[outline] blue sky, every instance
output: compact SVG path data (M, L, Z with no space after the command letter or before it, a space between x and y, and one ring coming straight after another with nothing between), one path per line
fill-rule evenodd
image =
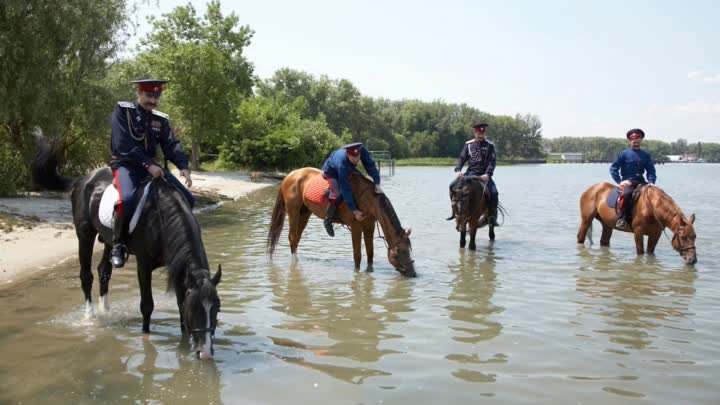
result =
M644 128L648 139L720 142L720 5L710 1L397 1L265 0L261 1L221 1L224 15L234 11L243 25L248 25L256 32L246 53L259 77L268 78L279 68L288 67L319 75L348 79L365 95L395 99L441 100L451 103L465 103L492 114L509 115L531 113L541 117L544 137L575 136L622 136L632 127ZM147 15L159 15L188 1L152 0L139 5L137 18L141 23ZM204 13L206 1L191 1L199 14ZM142 24L137 35L147 34L147 27Z

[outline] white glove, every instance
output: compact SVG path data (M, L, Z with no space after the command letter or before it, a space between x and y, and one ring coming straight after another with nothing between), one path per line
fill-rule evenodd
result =
M383 194L384 193L380 185L379 184L375 186L375 193L379 194Z

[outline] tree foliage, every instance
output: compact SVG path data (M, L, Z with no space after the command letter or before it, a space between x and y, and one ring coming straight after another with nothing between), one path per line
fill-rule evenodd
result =
M174 108L173 124L192 142L193 167L198 168L200 146L217 146L228 133L232 125L232 112L243 98L251 94L253 81L253 65L243 56L243 51L250 43L253 32L248 26L240 26L238 17L233 13L226 17L221 14L219 1L213 0L208 5L204 17L199 17L192 5L178 7L160 19L150 19L154 31L143 42L144 48L138 58L141 64L151 67L153 75L171 80L164 97L167 104Z

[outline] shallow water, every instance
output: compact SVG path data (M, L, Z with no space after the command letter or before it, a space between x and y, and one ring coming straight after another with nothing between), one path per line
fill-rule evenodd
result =
M614 234L610 249L576 244L578 195L592 183L609 179L606 165L538 165L498 167L496 177L502 203L509 212L495 242L489 244L485 230L478 233L478 251L458 249L458 234L444 218L450 213L446 186L452 178L451 168L398 168L394 177L383 178L384 187L405 227L413 227L412 239L418 279L404 279L387 262L383 242L377 239L374 272L354 271L349 232L338 229L336 238L327 237L319 219L312 218L300 244L298 263L291 263L286 228L273 261L264 254L268 222L278 187L265 189L199 217L211 265L222 263L224 272L220 290L222 305L214 362L197 362L181 336L174 295L164 294L164 272L155 275L155 310L149 335L142 335L137 283L133 266L114 273L110 289L112 311L85 322L76 261L57 266L52 273L0 293L0 404L197 403L289 404L304 403L377 404L500 403L525 404L716 404L720 402L720 321L717 292L720 288L718 231L720 187L717 182L720 165L658 165L659 183L688 215L695 211L699 263L688 268L663 236L654 256L636 257L631 234ZM594 239L599 242L599 226L595 226Z

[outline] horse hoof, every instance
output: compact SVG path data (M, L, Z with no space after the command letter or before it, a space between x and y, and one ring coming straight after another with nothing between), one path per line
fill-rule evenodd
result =
M85 308L85 312L84 317L85 315L85 320L89 320L95 318L95 312L93 306L91 302L86 302Z

